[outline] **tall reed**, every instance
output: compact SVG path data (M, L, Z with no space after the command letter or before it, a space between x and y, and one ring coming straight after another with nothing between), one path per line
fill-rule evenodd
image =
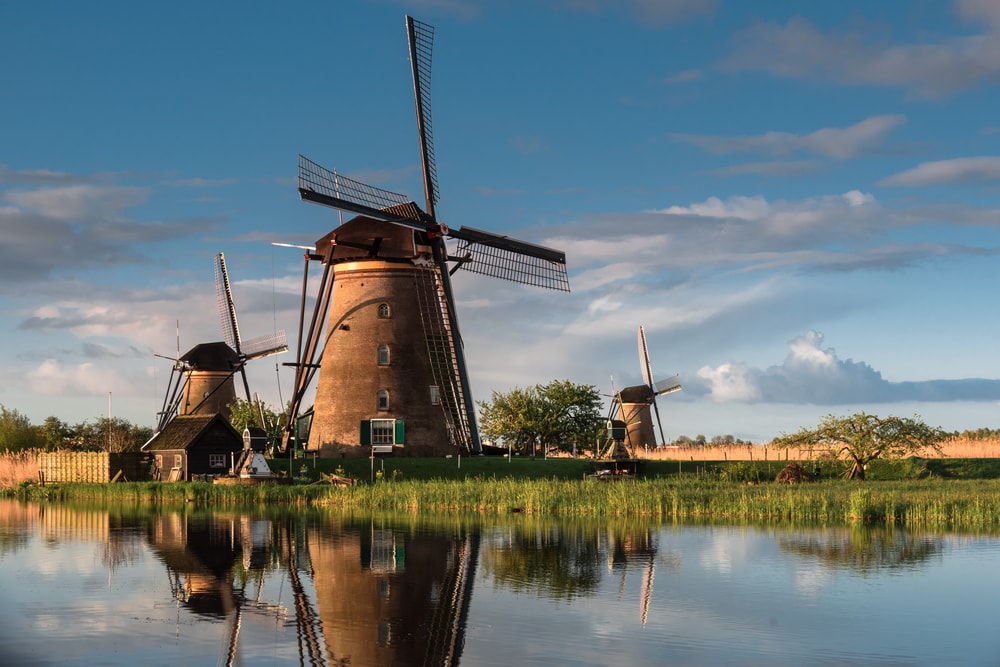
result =
M38 476L38 456L36 451L0 452L0 489L10 489L18 486L23 482L35 480Z

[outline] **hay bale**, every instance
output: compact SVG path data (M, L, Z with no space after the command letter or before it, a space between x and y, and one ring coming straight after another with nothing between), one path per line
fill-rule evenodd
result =
M791 462L778 473L775 479L776 482L789 484L805 482L815 482L815 477L807 471L797 462Z

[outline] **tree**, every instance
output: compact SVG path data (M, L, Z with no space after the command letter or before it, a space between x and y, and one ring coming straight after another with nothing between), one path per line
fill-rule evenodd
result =
M138 426L123 418L111 418L103 417L92 423L85 421L73 427L73 435L67 440L73 449L84 451L105 451L113 453L132 451L138 451L144 443L152 437L153 429L149 427Z
M559 448L570 451L575 445L579 450L596 441L602 425L600 394L593 385L577 385L568 381L554 381L547 384L524 389L516 387L507 393L493 392L491 402L480 401L480 423L484 437L495 440L503 440L514 449L524 453L533 452L536 445Z
M31 423L30 419L25 415L20 414L16 409L8 409L0 404L0 451L7 451L12 452L35 448L42 446L42 439L38 431Z
M66 423L54 416L48 416L41 426L36 427L39 431L43 448L49 451L55 451L64 448L66 441L73 436L73 429Z
M283 427L286 421L287 409L281 413L277 413L268 405L262 402L252 402L236 397L228 406L231 413L229 421L233 428L242 433L245 428L250 427L264 428L270 431L276 427ZM261 423L262 416L265 423Z
M824 448L838 458L843 458L853 462L845 476L849 479L865 480L865 468L872 461L879 459L893 459L916 455L928 448L940 453L940 443L947 435L942 429L927 426L916 414L912 419L892 416L883 418L862 412L846 417L826 416L816 429L804 428L796 433L775 439L775 445L786 447L799 447L808 446Z

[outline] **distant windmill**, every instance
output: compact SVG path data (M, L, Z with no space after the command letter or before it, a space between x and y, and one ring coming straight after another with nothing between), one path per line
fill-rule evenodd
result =
M655 413L661 443L665 441L662 425L656 400L657 396L674 392L681 389L680 379L677 375L658 381L654 380L643 326L638 328L638 347L640 367L644 384L627 387L617 392L614 399L618 409L618 418L625 423L627 444L633 449L646 445L657 446L657 441L653 427L650 405Z
M424 455L482 450L451 283L451 274L459 268L492 277L558 290L569 291L564 252L467 227L452 229L438 222L435 212L438 190L430 115L430 73L433 27L406 17L406 27L413 78L426 212L406 196L352 180L299 156L299 192L302 200L358 214L317 241L314 252L307 253L299 330L304 331L308 261L321 260L323 267L311 321L300 339L294 390L284 444L288 445L302 400L314 376L318 376L308 448L324 455L367 455L369 446ZM450 256L445 239L457 240L457 252Z
M228 415L228 407L236 397L233 377L238 370L241 374L248 401L252 399L244 367L248 361L287 351L285 332L281 330L243 342L240 337L235 307L223 253L219 253L215 259L216 292L224 342L201 343L176 358L159 418L157 431L161 430L175 415L209 414L222 413Z

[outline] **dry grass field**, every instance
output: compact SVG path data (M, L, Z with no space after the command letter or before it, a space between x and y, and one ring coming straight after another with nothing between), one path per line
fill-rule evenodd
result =
M657 460L702 460L725 461L768 460L774 461L797 460L811 460L823 454L821 450L811 451L806 449L775 447L765 444L752 444L750 445L731 445L727 446L709 445L698 447L667 447L649 451L648 455L640 451L639 457ZM992 438L973 438L958 436L942 442L942 456L948 458L1000 458L1000 437ZM922 454L929 458L939 456L930 449Z

